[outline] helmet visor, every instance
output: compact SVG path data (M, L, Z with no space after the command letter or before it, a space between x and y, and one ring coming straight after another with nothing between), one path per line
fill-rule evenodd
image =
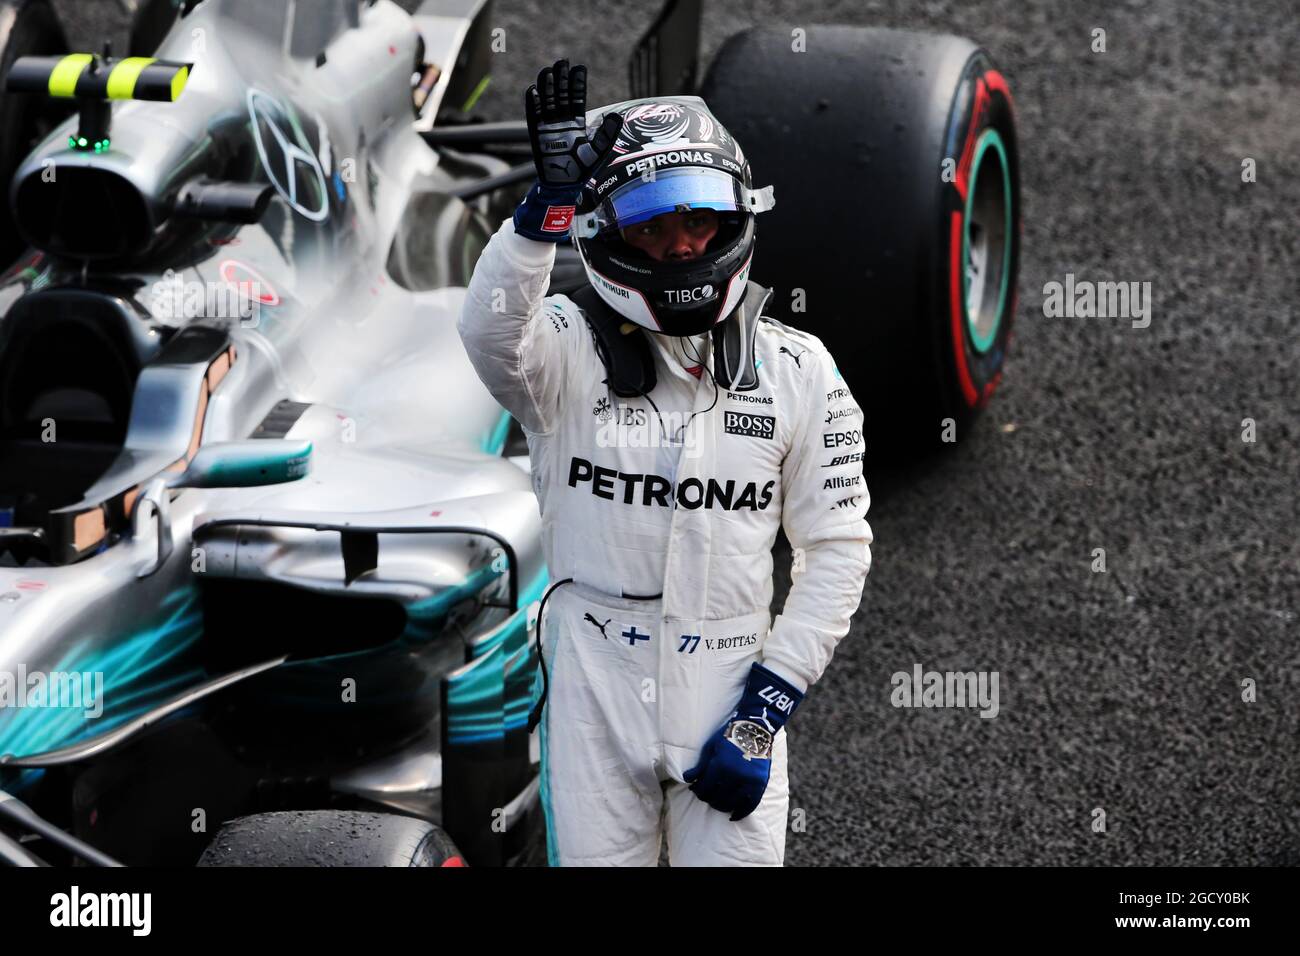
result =
M645 180L636 179L615 190L605 201L601 221L601 226L623 228L643 222L665 213L703 208L734 212L746 208L743 196L744 188L734 177L721 171L691 167L664 170Z

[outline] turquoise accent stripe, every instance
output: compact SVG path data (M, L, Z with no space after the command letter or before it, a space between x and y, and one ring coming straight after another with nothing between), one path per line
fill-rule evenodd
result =
M508 734L524 730L533 705L540 695L541 683L536 646L527 647L528 608L543 596L550 582L548 570L543 566L529 584L521 588L517 609L491 640L475 648L475 662L447 686L447 709L444 715L448 746L462 746L498 742ZM551 866L559 866L548 783L548 750L546 724L544 719L540 725L541 775L539 795L546 827L548 861Z
M538 728L540 748L540 777L539 798L544 817L548 865L552 867L560 867L560 862L554 828L553 808L549 782L548 732L549 709L544 708ZM538 658L542 646L541 635L539 631L538 642L527 656L528 663L533 669L533 682L527 710L524 714L524 722L526 726L527 715L540 698L542 690L542 676ZM534 601L541 599L550 583L549 570L544 565L532 585L527 589L526 596L521 599L521 607L526 608Z
M0 752L26 756L63 746L105 732L144 713L184 687L201 681L207 675L198 667L177 672L171 669L178 657L193 647L201 637L202 619L196 587L185 587L168 595L161 606L170 613L161 623L120 639L95 638L72 647L50 671L69 673L103 673L103 714L97 718L86 718L84 708L6 708L0 712Z
M1010 271L1011 244L1014 240L1012 198L1008 163L1003 143L996 129L991 127L984 130L978 141L972 165L963 216L962 247L962 307L965 313L973 347L980 354L986 353L995 341L1003 319L1006 302ZM982 159L986 150L991 146L998 155L1004 196L1006 200L1004 234L1007 238L1007 247L1003 263L998 303L993 324L986 336L980 337L976 325L976 316L972 316L968 299L969 227Z
M492 455L500 455L506 443L512 419L508 412L502 411L500 418L490 434L486 438L483 445L483 452Z
M503 710L504 674L504 644L499 644L478 658L473 665L448 685L446 723L448 744L454 746L496 740L504 736Z
M535 601L540 601L549 583L549 571L544 565L539 571L532 583L522 590L519 598L518 607L522 609L526 608Z
M24 768L19 772L15 781L5 784L4 789L14 795L18 795L42 777L46 772L44 768Z
M539 725L540 741L540 781L539 796L544 818L548 865L552 867L560 867L560 862L554 828L554 815L549 781L548 734L549 709L544 709ZM533 700L539 699L541 694L541 674L539 669L535 677Z
M496 570L490 565L485 565L470 573L462 583L450 588L445 589L425 599L405 605L405 610L408 616L423 620L434 619L444 616L456 604L473 596L488 586L490 582L506 573L504 570Z
M522 653L526 641L527 611L522 609L515 613L486 649L480 649L473 666L458 677L448 688L448 711L445 715L449 744L456 745L484 742L500 738L507 732L525 727L531 703L527 693L508 692L509 686L520 687L520 680L536 663L535 652Z

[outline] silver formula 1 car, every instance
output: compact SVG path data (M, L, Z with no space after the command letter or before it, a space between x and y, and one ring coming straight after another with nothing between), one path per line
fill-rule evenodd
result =
M478 252L533 178L525 125L472 119L492 58L490 5L479 0L429 0L412 15L390 2L151 1L140 5L129 56L68 52L47 0L0 0L0 166L9 202L0 217L0 367L0 858L13 863L394 864L503 863L524 858L539 822L536 749L525 730L533 679L535 606L547 583L537 508L520 433L475 377L455 330L458 309ZM699 3L670 0L632 55L631 96L700 93L743 143L759 179L776 184L778 207L764 222L754 276L775 288L779 310L827 341L885 448L902 421L911 435L966 429L998 384L1013 317L1020 223L1015 132L1008 84L983 51L963 39L854 28L749 31L730 39L697 85ZM574 253L562 246L551 291L573 291L585 281ZM779 89L764 66L785 57Z

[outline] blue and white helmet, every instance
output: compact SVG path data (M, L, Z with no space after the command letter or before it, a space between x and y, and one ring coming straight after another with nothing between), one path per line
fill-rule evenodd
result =
M620 113L625 121L608 160L586 185L582 207L570 233L593 287L605 302L630 321L653 332L676 336L698 334L730 316L742 299L748 279L755 241L754 215L774 206L772 186L754 191L749 166L739 145L697 96L670 96L627 101L587 113L587 127L594 131L611 111ZM656 261L623 240L621 230L664 213L698 208L716 209L720 216L720 229L701 257L678 261Z

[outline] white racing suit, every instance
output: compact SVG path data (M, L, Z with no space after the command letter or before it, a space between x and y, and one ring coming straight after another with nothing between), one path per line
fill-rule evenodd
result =
M683 781L710 736L732 715L754 662L760 662L802 690L820 678L859 603L870 560L869 498L862 474L862 415L826 349L814 336L763 320L754 336L759 387L742 393L716 387L708 370L697 378L671 356L682 342L650 334L658 380L648 399L615 397L580 309L564 295L545 297L555 246L518 237L508 219L481 255L470 284L458 327L479 377L525 430L544 527L546 559L552 581L574 579L551 593L540 630L551 684L542 722L542 795L552 865L656 865L664 817L672 865L780 865L783 861L788 803L785 732L776 735L769 786L758 809L738 823L696 798ZM792 585L783 612L772 622L773 545L780 522L793 549Z

